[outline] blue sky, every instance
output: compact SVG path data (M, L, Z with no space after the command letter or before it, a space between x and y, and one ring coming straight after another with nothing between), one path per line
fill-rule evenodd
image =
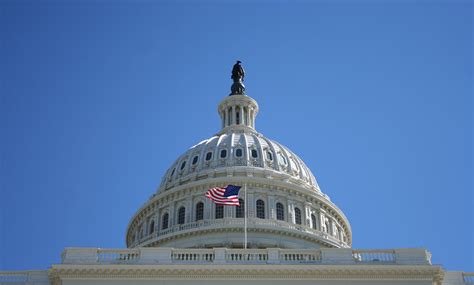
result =
M164 172L183 151L220 130L220 121L216 111L217 105L230 91L230 70L236 59L242 60L245 68L247 93L260 103L260 111L255 124L259 132L287 146L301 157L312 170L322 189L345 213L351 222L354 248L393 248L424 247L433 253L433 262L451 270L473 271L473 151L472 147L473 5L471 1L295 1L221 2L99 1L0 1L0 107L1 129L0 270L44 269L60 261L61 251L66 247L123 248L127 223L134 213L155 191Z

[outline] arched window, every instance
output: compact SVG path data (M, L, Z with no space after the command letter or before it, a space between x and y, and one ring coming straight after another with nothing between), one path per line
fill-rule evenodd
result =
M243 199L239 199L239 206L236 206L236 218L244 218L245 204L243 203L245 203Z
M166 229L168 228L169 220L169 214L167 213L165 213L162 218L162 229Z
M215 218L218 219L222 219L224 215L224 206L220 204L216 204L215 211Z
M257 218L265 219L265 204L263 200L257 200L256 203L256 208Z
M178 224L184 224L185 222L185 207L180 207L178 211Z
M203 220L203 214L204 206L203 202L200 202L196 204L196 211L195 218L196 216L196 221Z
M300 225L302 224L301 217L301 210L299 208L295 208L295 223Z
M314 214L311 214L312 227L313 229L317 229L317 222L316 218Z
M152 220L149 226L149 234L152 234L154 231L155 224L154 220Z
M276 210L277 220L285 220L284 209L284 207L282 203L277 203L276 206Z

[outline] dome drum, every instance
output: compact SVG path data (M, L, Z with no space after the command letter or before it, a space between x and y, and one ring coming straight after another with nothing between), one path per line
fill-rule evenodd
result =
M299 186L290 186L282 182L254 177L248 177L248 195L247 199L249 230L249 246L263 248L262 238L253 233L265 233L271 236L282 236L272 244L282 248L296 248L289 245L297 244L315 248L320 247L350 247L351 241L351 231L349 223L343 213L323 195ZM222 246L229 246L236 243L242 245L243 233L243 220L238 207L224 206L220 212L217 205L203 196L206 190L214 186L203 182L198 185L183 185L156 195L143 207L132 220L128 227L127 242L127 247L160 246L169 246L184 247L196 240L207 240L205 247L215 246L217 240L209 238L223 231L227 233L219 241ZM217 177L211 180L220 185L225 182L235 183L240 180L236 177ZM184 218L179 222L179 211L184 208ZM258 201L263 202L263 211L259 214ZM295 215L299 210L299 218Z

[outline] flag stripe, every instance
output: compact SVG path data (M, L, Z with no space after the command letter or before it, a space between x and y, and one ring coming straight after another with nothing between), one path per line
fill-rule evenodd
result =
M215 187L208 190L205 194L205 196L212 200L213 202L217 204L227 205L240 206L239 202L238 195L241 186L227 185L227 186L222 188L220 187Z

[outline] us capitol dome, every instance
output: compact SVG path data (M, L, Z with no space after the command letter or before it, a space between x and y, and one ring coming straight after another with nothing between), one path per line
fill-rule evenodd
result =
M266 137L256 130L255 123L259 108L257 102L245 93L245 88L243 84L244 72L242 66L237 61L232 72L232 92L221 101L217 108L221 123L221 130L211 137L196 144L180 155L164 174L156 193L138 210L129 223L126 235L127 248L154 247L197 248L214 248L218 247L237 248L244 248L243 242L245 201L247 204L247 228L248 234L247 247L252 248L350 248L352 244L352 234L349 222L343 213L321 190L314 175L304 162L292 151L280 143ZM223 187L229 184L246 186L247 196L246 202L242 190L239 195L240 206L225 206L216 204L204 196L208 189L215 187Z
M233 68L231 94L220 102L217 109L221 122L221 130L214 135L194 145L177 158L164 174L156 193L139 209L128 224L126 235L126 249L68 247L61 253L61 262L46 270L0 271L0 284L32 285L163 284L173 285L198 284L271 284L330 285L353 284L388 285L474 285L474 272L446 271L439 265L431 264L431 254L424 248L373 249L353 249L351 227L343 213L321 190L312 172L296 154L283 145L264 136L255 129L255 122L259 109L257 102L246 94L243 83L244 71L238 61ZM228 185L241 186L238 206L225 206L216 204L204 195L211 189ZM229 187L233 191L238 187Z

